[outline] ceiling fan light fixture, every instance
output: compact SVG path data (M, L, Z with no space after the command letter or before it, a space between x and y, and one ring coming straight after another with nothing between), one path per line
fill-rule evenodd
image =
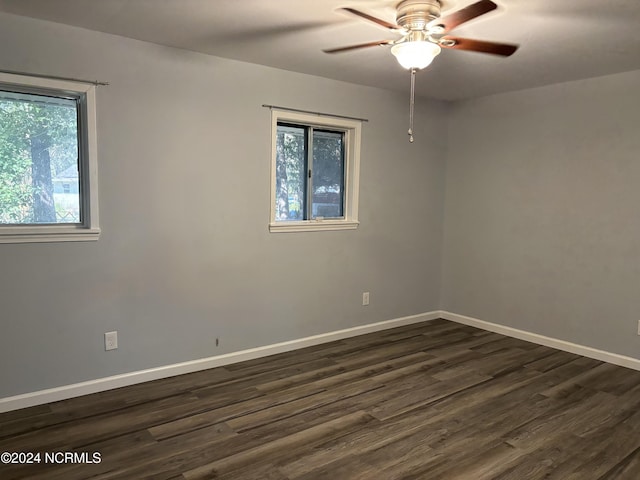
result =
M420 41L413 41L398 43L391 48L391 52L396 58L402 67L409 69L421 69L426 68L441 51L441 48L436 44L429 41L424 40Z

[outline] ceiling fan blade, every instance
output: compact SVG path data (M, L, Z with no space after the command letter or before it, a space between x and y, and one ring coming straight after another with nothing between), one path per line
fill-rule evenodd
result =
M346 7L338 9L360 17L365 19L378 25L393 31L401 31L404 29L400 26L386 21L370 15L350 7Z
M326 49L322 52L332 54L336 53L340 53L352 50L371 47L376 46L383 46L388 45L394 43L393 41L389 40L383 40L381 41L371 42L332 49Z
M442 25L445 33L452 30L462 24L496 9L497 5L490 0L481 0L462 9L440 18L434 21L433 24Z
M440 44L443 48L457 49L478 52L491 54L508 57L514 53L519 47L518 45L491 42L464 38L447 36L441 39Z

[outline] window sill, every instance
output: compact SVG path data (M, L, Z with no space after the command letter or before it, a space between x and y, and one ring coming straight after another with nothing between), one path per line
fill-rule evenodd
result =
M315 221L286 222L273 222L269 224L270 233L289 233L298 232L321 231L356 230L360 222L352 220L329 220Z
M91 229L80 227L0 227L0 244L33 243L79 242L92 241L97 241L100 234L100 229L96 228Z

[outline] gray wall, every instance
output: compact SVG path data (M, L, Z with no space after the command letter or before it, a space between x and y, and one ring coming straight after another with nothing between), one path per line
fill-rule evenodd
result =
M225 353L442 308L449 311L638 358L637 321L640 317L640 223L637 211L640 204L640 95L640 71L488 97L451 105L420 100L415 145L406 141L407 99L405 95L187 52L74 28L0 14L0 68L108 80L112 85L98 89L98 139L102 238L96 243L0 245L0 397ZM270 119L265 103L364 117L360 199L360 227L357 231L268 234ZM104 353L103 332L119 331L120 349ZM371 291L371 306L361 307L361 292Z
M80 29L0 14L0 68L110 81L111 85L97 90L101 239L94 243L0 245L0 319L0 397L220 354L437 309L439 305L446 140L445 104L422 101L418 108L416 144L407 143L407 99L405 95L187 52ZM361 163L360 227L357 231L269 234L270 112L260 106L265 103L365 117ZM118 330L120 347L111 353L103 350L103 332ZM371 306L361 307L361 292L371 291ZM214 347L214 337L221 337L221 347Z
M454 105L450 118L450 139L447 169L442 307L449 311L625 355L640 358L640 337L636 336L640 306L640 71L493 96Z

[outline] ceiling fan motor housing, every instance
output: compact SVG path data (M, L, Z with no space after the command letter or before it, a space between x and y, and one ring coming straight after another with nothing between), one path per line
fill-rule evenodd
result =
M441 13L441 2L438 0L404 0L397 5L397 12L396 23L401 26L410 31L422 31L427 29L427 24L432 21L440 17Z

